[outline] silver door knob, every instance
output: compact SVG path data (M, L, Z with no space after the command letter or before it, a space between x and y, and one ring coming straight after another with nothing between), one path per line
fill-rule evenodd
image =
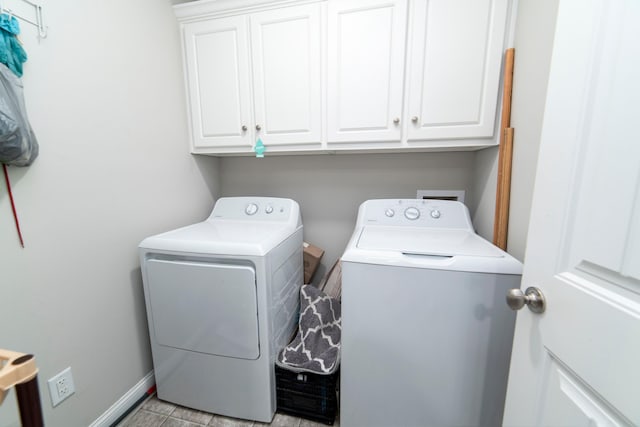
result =
M242 125L241 129L243 130L241 131L247 131L247 129L248 129L246 125Z
M411 119L411 120L413 123L417 123L418 122L418 118L417 116L413 116Z
M396 118L393 119L393 123L397 125L398 123L399 125L400 119L396 117Z
M546 301L540 289L534 287L530 287L523 293L521 289L510 289L507 293L506 300L509 307L513 310L519 310L526 304L530 310L535 313L543 313L546 308Z
M260 131L261 129L261 125L258 124L255 126L256 130Z

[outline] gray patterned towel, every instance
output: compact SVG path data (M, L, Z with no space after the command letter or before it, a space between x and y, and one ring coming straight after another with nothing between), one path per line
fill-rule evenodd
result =
M297 334L291 343L280 352L276 361L277 365L289 370L297 372L309 372L326 375L334 373L339 365L341 329L341 305L335 298L331 298L315 287L310 285L302 285L300 293L300 316Z

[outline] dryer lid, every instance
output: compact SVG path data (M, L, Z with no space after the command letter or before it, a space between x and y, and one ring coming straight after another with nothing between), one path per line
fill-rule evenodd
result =
M479 257L489 257L500 258L504 257L504 253L494 246L474 233L463 229L445 229L417 227L371 226L365 226L362 231L356 245L358 249L377 251L391 251L406 254L441 256L448 257L460 256Z

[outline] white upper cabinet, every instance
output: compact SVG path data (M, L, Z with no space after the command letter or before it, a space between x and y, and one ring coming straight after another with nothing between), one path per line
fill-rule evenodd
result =
M251 153L258 138L262 139L267 151L321 148L321 124L320 5L316 3L242 15L191 22L184 25L184 43L193 146L193 153Z
M255 126L260 128L255 134L261 138L267 148L282 145L316 144L318 149L321 142L321 119L320 4L312 4L301 6L278 9L250 15L251 29L255 114Z
M508 4L508 0L426 0L412 2L408 63L408 83L406 93L408 100L407 119L407 137L408 141L456 138L475 138L492 137L494 130Z
M356 151L476 149L497 144L496 123L501 66L511 0L246 0L224 1L200 0L173 6L182 29L193 153L214 154L251 154L258 138L265 144L266 154L283 153Z
M184 44L193 151L216 149L223 149L234 151L244 148L251 148L252 144L250 133L242 129L251 124L251 115L247 34L245 17L239 16L192 23L184 27Z
M392 141L401 143L402 102L406 23L406 0L328 0L328 56L327 143Z

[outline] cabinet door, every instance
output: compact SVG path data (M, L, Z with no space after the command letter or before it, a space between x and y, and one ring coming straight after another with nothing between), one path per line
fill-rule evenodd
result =
M413 20L410 41L408 99L408 140L489 137L493 135L500 77L500 70L506 22L507 0L427 0L414 2L410 16Z
M256 137L260 137L269 151L269 146L295 144L315 143L319 145L321 141L321 81L320 4L310 4L302 6L284 8L254 14L250 17L253 65L255 121Z
M328 7L328 99L327 115L328 125L328 142L350 142L401 141L401 124L406 21L406 0L329 0Z
M213 149L229 149L236 150L240 147L251 147L252 142L251 133L243 130L243 126L249 126L251 122L247 33L245 17L236 17L216 19L188 24L184 28L184 42L191 125L193 152L209 151Z

